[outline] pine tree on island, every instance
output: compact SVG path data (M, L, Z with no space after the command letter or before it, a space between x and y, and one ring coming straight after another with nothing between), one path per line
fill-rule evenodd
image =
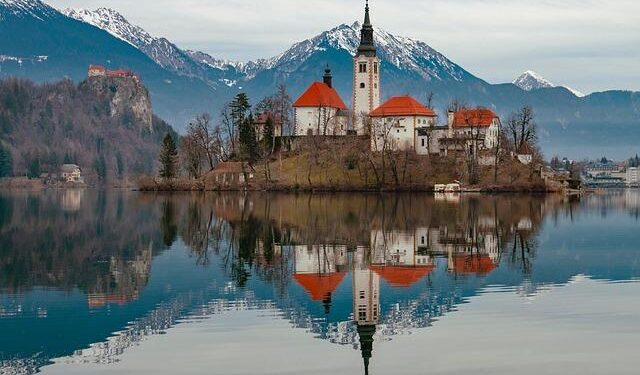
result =
M174 140L170 133L167 133L165 137L164 137L159 159L161 164L160 177L167 179L174 179L177 175L177 171L178 153L175 141Z

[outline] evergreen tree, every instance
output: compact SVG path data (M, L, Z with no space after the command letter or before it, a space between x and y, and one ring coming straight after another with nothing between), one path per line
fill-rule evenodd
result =
M10 151L1 144L0 145L0 177L7 177L12 176L13 172L13 162L12 157Z
M274 124L271 116L268 116L263 131L263 136L262 138L264 150L265 150L267 154L271 154L273 152L274 144Z
M248 96L244 93L240 93L235 96L230 105L231 109L231 117L234 124L238 129L248 116L251 105L250 107Z
M94 163L94 168L99 180L102 182L106 179L107 171L107 167L106 160L104 156L105 155L101 153L95 160Z
M176 144L171 134L167 133L165 137L164 137L159 159L161 164L160 177L168 179L175 178L177 174L178 151L177 150Z
M256 135L253 119L254 118L250 115L244 119L240 125L239 133L240 151L240 155L243 160L251 161L256 160L258 155Z
M28 172L27 174L29 178L37 178L39 177L41 172L40 161L39 157L34 157L29 164L28 168Z

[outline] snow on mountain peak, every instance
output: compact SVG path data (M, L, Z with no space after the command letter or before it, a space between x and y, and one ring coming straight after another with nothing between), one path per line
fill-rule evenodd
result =
M577 90L564 86L559 86L547 80L537 73L531 70L527 70L512 82L513 84L526 91L530 91L545 88L549 88L562 87L568 90L574 95L578 97L584 97L585 94Z
M451 79L459 81L472 75L423 42L404 37L395 36L376 26L374 30L374 39L380 58L388 62L399 69L412 72L427 80L440 80ZM308 56L317 51L322 51L329 48L343 50L352 55L356 53L360 40L360 23L357 21L350 25L343 24L322 33L314 37L295 44L285 52L273 58L254 62L258 65L263 65L261 69L270 69L276 67L286 72L293 70L305 61Z
M112 9L106 8L99 8L93 11L85 9L71 9L69 8L62 11L62 13L71 18L90 24L106 31L118 38L138 48L152 43L156 39L140 27L129 23L127 19L118 12Z
M537 73L531 70L527 70L512 82L515 85L526 91L530 91L543 88L549 88L556 87L556 85L547 80Z
M4 18L2 13L7 12L15 16L30 16L43 21L43 17L49 17L54 16L57 12L52 8L39 0L0 0L0 19Z

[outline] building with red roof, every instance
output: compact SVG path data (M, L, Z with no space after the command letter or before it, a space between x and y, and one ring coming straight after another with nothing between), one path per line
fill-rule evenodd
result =
M309 87L293 104L295 115L295 136L318 135L346 135L348 128L348 121L349 113L346 105L332 84L332 77L330 69L326 68L323 82L313 82Z
M472 147L475 152L494 148L498 143L498 139L501 127L500 118L495 112L487 108L476 108L472 109L462 109L458 111L449 111L447 120L448 133L446 138L441 141L441 153L454 150L457 151Z
M422 136L418 134L418 129L426 129L436 127L437 116L433 110L425 106L410 96L396 96L391 98L375 109L369 114L371 118L371 141L373 150L380 151L391 149L396 150L403 150L412 149L421 154L427 154L429 147L428 133Z

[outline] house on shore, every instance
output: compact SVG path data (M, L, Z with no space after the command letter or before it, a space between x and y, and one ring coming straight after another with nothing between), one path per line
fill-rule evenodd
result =
M246 186L254 177L253 171L247 163L241 162L220 162L213 171L209 172L206 178L206 185L215 187L221 189L226 189L242 187Z
M60 179L65 182L70 183L77 183L81 184L84 183L84 179L82 175L82 170L78 165L74 164L64 164L60 169Z

